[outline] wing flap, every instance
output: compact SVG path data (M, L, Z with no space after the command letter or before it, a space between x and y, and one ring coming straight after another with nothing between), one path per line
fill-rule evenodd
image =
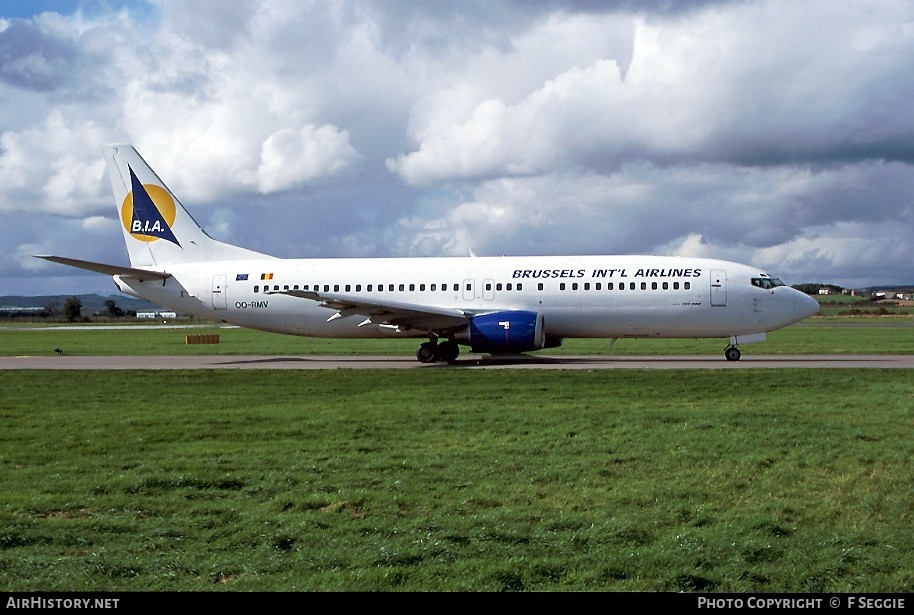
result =
M319 302L320 306L337 311L328 317L328 321L341 319L356 315L365 317L358 323L353 326L365 326L370 324L394 326L404 330L442 331L465 325L474 314L464 310L385 300L333 293L322 293L317 291L285 290L283 291L271 291L267 294L280 294Z

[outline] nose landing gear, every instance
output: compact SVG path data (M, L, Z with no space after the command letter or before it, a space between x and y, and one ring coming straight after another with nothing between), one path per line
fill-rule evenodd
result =
M729 361L738 361L741 356L740 350L736 347L731 345L726 348L724 352L725 358Z

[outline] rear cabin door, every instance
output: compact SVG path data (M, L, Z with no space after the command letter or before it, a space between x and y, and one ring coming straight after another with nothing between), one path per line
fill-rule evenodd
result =
M212 282L212 294L213 308L217 310L223 310L227 309L226 298L226 275L214 275Z

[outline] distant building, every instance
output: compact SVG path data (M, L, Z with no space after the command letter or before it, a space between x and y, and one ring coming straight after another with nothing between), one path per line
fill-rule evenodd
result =
M172 311L138 311L136 317L139 318L151 319L166 318L177 318L176 312Z
M912 293L896 290L880 290L875 293L875 299L883 299L912 300L914 297L914 293Z
M0 306L0 314L15 316L36 315L40 315L46 309L42 307L30 307L8 306Z

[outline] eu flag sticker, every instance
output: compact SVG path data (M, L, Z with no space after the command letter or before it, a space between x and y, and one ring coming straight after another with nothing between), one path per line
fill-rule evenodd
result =
M237 274L236 277L236 281L247 281L248 279L248 274L244 273L246 274Z

